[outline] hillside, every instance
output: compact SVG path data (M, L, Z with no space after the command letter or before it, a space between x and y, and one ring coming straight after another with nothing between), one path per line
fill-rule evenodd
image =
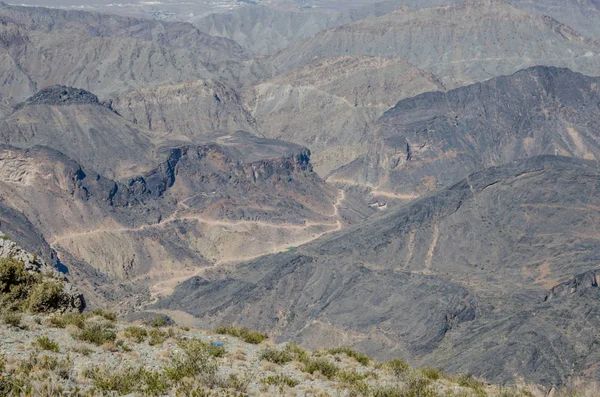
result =
M535 67L511 75L445 92L431 92L401 101L381 117L373 127L367 153L356 161L332 173L329 180L351 180L383 190L406 195L419 195L454 182L479 169L502 164L516 159L545 154L571 156L595 160L600 158L598 105L600 100L599 79L585 76L566 69Z
M306 65L318 58L349 55L362 56L399 57L441 79L446 87L451 88L512 73L531 66L540 65L567 67L575 71L593 75L597 74L598 56L600 49L597 42L583 37L574 29L546 16L528 14L500 0L472 0L444 7L427 8L415 11L405 7L377 18L370 18L324 31L275 53L263 61L277 73L283 72Z
M245 103L257 123L258 130L266 137L287 140L309 147L313 154L313 162L318 173L324 175L354 160L359 156L366 153L369 130L378 118L401 99L425 92L444 89L435 77L414 67L401 59L369 57L348 57L321 58L306 66L281 75L257 85L244 92Z
M233 322L271 332L277 340L295 340L317 349L331 343L349 344L380 359L400 357L416 364L434 365L453 372L468 372L499 383L521 379L548 387L580 381L592 387L597 376L596 365L600 351L597 344L598 306L596 234L598 163L572 158L547 156L533 158L476 173L448 188L440 190L413 203L384 213L358 225L300 248L296 251L266 257L192 278L179 286L173 296L159 302L157 308L185 311L197 317L197 324L204 327Z

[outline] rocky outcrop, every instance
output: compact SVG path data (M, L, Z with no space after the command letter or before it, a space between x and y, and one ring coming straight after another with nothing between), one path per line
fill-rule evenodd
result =
M97 97L97 96L85 90L76 88L59 85L56 85L40 91L23 103L18 105L17 109L27 105L50 105L59 106L89 104L87 105L101 104Z
M62 285L62 289L60 301L57 305L60 312L81 312L85 309L86 305L84 297L74 285L70 281L66 275L60 273L55 267L51 266L35 254L29 253L8 238L4 233L0 232L0 258L11 258L23 263L25 271L41 275L44 280L49 280L60 281Z

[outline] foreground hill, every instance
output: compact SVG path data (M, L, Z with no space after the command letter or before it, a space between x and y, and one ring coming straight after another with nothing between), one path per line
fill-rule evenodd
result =
M203 326L234 322L269 331L279 340L297 340L313 347L322 347L325 342L349 343L380 358L399 356L413 362L440 366L451 371L472 373L497 382L515 381L517 377L548 387L582 380L591 385L597 377L599 312L597 280L599 256L595 226L598 221L598 164L581 159L547 156L533 158L482 171L409 205L390 211L347 230L302 247L295 252L269 256L228 269L192 278L177 288L173 296L158 303L159 308L185 311L196 316Z
M381 189L407 195L417 195L449 184L479 169L505 163L515 159L544 154L571 156L594 160L600 158L599 134L600 126L600 79L581 75L566 69L535 67L514 74L446 92L431 92L401 101L383 115L373 127L371 141L366 145L368 152L354 162L336 171L330 176L330 180L352 180Z

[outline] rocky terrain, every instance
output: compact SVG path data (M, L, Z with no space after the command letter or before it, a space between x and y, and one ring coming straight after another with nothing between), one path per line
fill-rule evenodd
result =
M68 394L392 396L529 396L560 397L600 394L597 221L600 98L598 94L599 6L596 0L533 1L509 0L309 0L150 2L128 1L115 4L99 0L75 10L78 0L32 0L24 5L0 4L0 226L0 320L0 394L56 395L62 390ZM60 9L27 6L56 4ZM99 13L113 7L118 15Z
M330 180L351 180L384 190L407 195L418 195L445 186L479 169L502 164L516 159L545 154L577 157L594 160L600 159L600 150L598 146L600 81L568 70L548 67L534 67L511 75L445 92L431 92L401 101L381 117L373 127L367 153L352 163L337 170L330 176Z
M515 375L549 387L577 380L593 385L598 358L597 308L597 246L596 241L598 166L596 162L572 158L549 156L533 158L476 173L450 187L431 194L409 205L385 212L345 231L320 239L293 252L264 257L244 264L194 277L177 288L173 296L157 303L158 308L186 311L198 318L197 324L204 326L234 322L271 332L275 340L296 340L316 349L332 342L352 345L379 358L400 357L413 363L441 365L445 370L470 373L498 382L515 381Z

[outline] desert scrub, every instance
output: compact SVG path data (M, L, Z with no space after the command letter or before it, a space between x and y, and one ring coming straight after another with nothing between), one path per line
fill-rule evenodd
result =
M148 334L149 335L148 342L149 345L152 346L160 345L169 338L174 338L177 336L174 330L170 328L166 331L156 328L149 331Z
M293 359L292 353L288 351L268 348L262 351L260 355L261 360L262 359L279 365L283 365L292 361Z
M279 374L277 375L271 376L261 379L260 383L271 386L286 386L292 388L296 387L300 382L297 380L289 377L283 374Z
M109 321L114 322L118 319L117 318L116 314L112 312L106 311L100 308L97 308L92 311L92 314L103 318Z
M86 320L91 316L90 313L68 313L70 314L59 315L53 316L49 318L49 322L51 326L58 328L65 328L69 325L72 325L82 330L85 326Z
M259 344L265 340L269 337L267 335L256 331L252 331L245 327L239 328L232 326L224 326L218 327L214 330L215 333L224 335L228 335L240 338L247 343L254 344Z
M484 385L481 381L474 379L472 375L468 374L460 375L456 380L459 386L471 388L475 393L479 397L483 397L488 396L484 389Z
M317 359L312 359L307 362L302 369L305 372L312 374L318 372L329 379L333 378L338 372L339 368L334 364L323 358L319 358Z
M355 359L356 361L364 366L368 366L372 360L366 355L358 352L347 347L339 347L341 348L327 349L327 353L334 355L342 353L351 358Z
M169 325L169 323L168 319L164 316L158 316L150 322L149 325L156 328L164 327L168 325Z
M410 368L408 364L404 361L399 359L393 359L383 364L383 368L387 369L388 370L397 378L401 377L404 374L408 372Z
M92 322L90 323L85 323L84 327L72 335L76 338L81 341L88 342L99 346L105 343L110 342L114 342L116 338L116 333L112 324L100 323Z
M38 337L34 343L36 346L43 350L55 352L59 352L60 350L58 343L46 336L41 336L43 337Z
M141 343L145 341L148 336L148 333L146 329L136 326L130 326L124 329L124 335L129 339L135 340L137 343Z
M438 380L443 377L442 373L439 369L430 367L425 367L420 370L420 371L425 378L432 380Z
M305 350L295 343L291 342L286 345L284 350L289 353L293 356L293 360L295 360L304 364L308 363L309 359L310 359L309 355L306 350Z
M64 288L61 281L49 279L44 279L43 275L28 272L23 263L11 258L0 259L0 304L5 308L14 311L30 311L36 313L53 311L64 306L67 296L64 292Z
M20 328L21 326L22 318L21 314L10 311L8 311L2 314L2 320L5 324Z
M106 366L94 367L85 371L84 372L84 376L92 380L95 388L104 393L109 392L114 392L120 395L130 394L138 391L141 385L141 381L143 378L143 370L138 368L130 367L122 367L114 368Z
M167 366L164 371L165 375L174 382L178 382L185 378L195 378L200 379L206 384L214 383L216 375L217 366L209 344L196 339L178 341L178 346L180 351L176 353L172 360Z

